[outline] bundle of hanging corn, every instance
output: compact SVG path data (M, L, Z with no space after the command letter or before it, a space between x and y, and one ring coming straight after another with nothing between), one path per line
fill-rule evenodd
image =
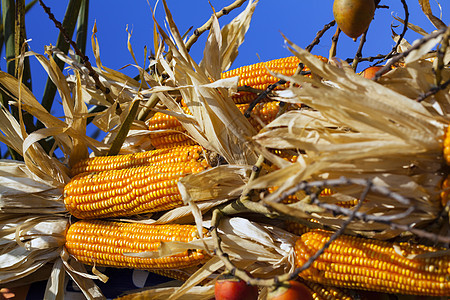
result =
M290 43L294 56L226 72L236 55L256 5L252 0L243 12L221 30L214 14L202 61L199 65L192 59L164 1L170 36L156 24L159 34L152 74L139 67L141 78L139 82L101 64L95 32L92 39L99 81L94 80L84 65L54 49L48 49L49 59L31 52L46 68L60 92L66 117L63 121L48 113L25 86L3 72L1 82L23 108L44 123L45 130L28 135L5 109L1 109L0 124L6 144L24 157L25 162L3 162L0 175L1 195L1 226L0 283L26 284L50 275L45 297L62 298L64 277L68 274L90 300L104 297L92 279L107 280L95 267L100 266L149 270L184 280L181 286L154 289L126 297L210 299L214 294L214 283L222 272L230 272L258 287L261 300L281 281L301 278L320 297L349 298L340 288L429 296L450 296L448 273L450 263L446 250L438 245L415 244L414 233L429 233L439 241L448 241L440 235L447 230L448 221L442 212L446 203L446 132L450 119L448 114L450 95L446 87L422 101L413 101L434 87L433 64L421 57L436 44L448 40L442 29L432 45L417 48L414 55L406 56L406 66L388 73L376 82L362 78L349 69L331 65ZM101 143L86 136L87 104L107 106L106 110L95 115L94 124L109 134ZM65 155L63 162L47 154L36 141L51 134ZM70 65L73 74L66 79L52 61L53 53ZM438 69L443 81L450 78L448 67ZM110 91L106 95L98 90L98 82ZM251 110L258 93L263 100ZM305 76L304 63L313 76ZM295 221L290 229L283 220ZM88 147L93 151L92 157L88 158ZM344 176L349 180L336 180Z

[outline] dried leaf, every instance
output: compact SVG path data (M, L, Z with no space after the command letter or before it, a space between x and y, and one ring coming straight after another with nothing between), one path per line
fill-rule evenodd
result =
M241 13L229 23L224 26L221 32L222 36L221 59L221 71L223 72L229 69L236 58L238 54L238 49L240 45L244 42L245 35L248 30L250 26L251 19L255 10L258 1L249 1L245 10Z
M433 25L438 29L442 28L446 28L447 26L442 20L437 17L433 15L430 4L429 5L429 0L419 0L419 3L424 13Z
M442 33L441 35L429 40L425 43L420 46L419 48L412 51L406 56L405 61L406 64L409 64L419 59L433 49L438 44L442 41L443 35ZM418 42L419 41L415 41L412 45L413 48Z

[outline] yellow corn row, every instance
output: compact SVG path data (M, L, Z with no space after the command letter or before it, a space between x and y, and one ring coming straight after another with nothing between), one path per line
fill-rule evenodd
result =
M168 149L176 147L185 146L189 146L196 145L196 142L190 138L187 134L183 128L183 133L173 132L162 134L151 134L151 142L152 144L155 148Z
M298 197L294 194L295 195L290 195L284 198L281 202L281 203L286 204L290 204L295 203L299 201ZM340 201L335 204L342 207L348 207L346 208L352 207L357 204L358 200L356 199L352 201ZM328 188L324 188L319 195L319 197L324 196L329 196L333 194L333 192ZM270 187L266 190L270 193L274 193L278 188L279 187Z
M291 233L295 235L301 236L303 234L311 230L310 228L303 224L291 221L286 221L286 230Z
M330 286L326 286L312 282L307 281L303 281L303 282L312 292L312 298L315 300L354 300L352 299L354 298L347 294L343 291L335 287Z
M147 270L160 269L176 269L194 266L204 262L208 255L201 250L187 250L181 253L175 255L164 257L142 257L126 255L130 253L151 252L157 252L161 242L179 241L180 242L190 242L198 237L197 228L193 225L182 225L174 224L160 225L118 222L99 220L81 220L71 225L67 231L65 246L67 250L77 261L90 265L123 268L131 268ZM202 234L207 235L206 228Z
M450 296L450 282L449 278L450 256L420 258L409 256L438 251L438 249L421 245L412 245L408 243L393 243L349 236L341 236L331 244L319 258L306 270L299 274L305 280L343 288L369 290L390 293L437 296ZM321 230L313 230L303 234L295 243L296 265L301 266L327 242L332 233Z
M444 136L443 147L443 152L444 158L448 165L450 165L450 126L448 127L447 128Z
M169 149L160 149L124 155L108 156L101 156L89 158L81 161L74 165L71 171L71 175L74 176L84 173L101 172L99 171L116 170L133 167L149 165L164 165L170 163L174 163L185 162L198 159L202 153L203 150L201 146L197 145L195 146L181 147Z
M441 194L440 195L442 205L444 206L447 204L449 196L450 190L450 175L448 175L443 181L441 186L442 190Z
M279 79L270 74L268 70L285 75L290 76L294 75L299 65L300 61L296 56L289 57L258 63L242 67L222 73L221 77L224 78L239 76L239 81L238 86L242 87L246 86L263 91L267 89L269 85L277 83ZM239 92L232 96L235 103L248 103L254 100L256 96L254 93L248 92ZM285 88L288 84L284 84L276 88L281 89ZM326 58L318 56L322 61L327 61ZM305 67L301 71L309 71L309 68Z
M64 187L64 201L67 209L71 214L80 219L113 217L120 216L129 216L137 214L166 210L184 205L177 186L178 181L186 175L200 172L209 167L206 161L199 159L198 152L193 151L188 153L184 152L184 157L181 161L174 157L164 163L159 162L155 164L140 165L119 169L113 169L92 173L82 173L75 177ZM121 160L120 156L109 158L113 161L116 159ZM178 148L170 150L176 153L180 153Z

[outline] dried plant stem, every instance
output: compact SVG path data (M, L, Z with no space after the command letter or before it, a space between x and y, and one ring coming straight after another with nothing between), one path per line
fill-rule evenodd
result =
M277 87L286 83L287 82L283 80L279 80L279 81L273 84L269 85L265 91L261 93L250 103L249 108L245 111L244 116L248 118L250 117L251 113L251 112L254 108L260 101L264 99Z
M242 86L238 86L237 89L238 92L247 92L257 94L259 94L265 91L263 90L254 88L250 86L246 85Z
M442 90L443 90L448 87L450 83L450 79L437 86L430 89L430 90L416 98L415 101L420 102L424 101L427 98L437 93Z
M112 105L115 103L114 99L112 98L110 93L110 89L106 87L100 82L98 73L93 69L91 65L88 57L84 54L82 52L78 47L74 41L68 35L65 30L61 23L57 20L51 11L49 7L46 6L42 0L38 0L40 4L49 17L49 19L53 21L55 25L60 31L63 35L67 43L70 44L76 53L80 58L85 67L89 70L89 74L93 79L95 83L97 89L99 89L104 95L106 100ZM122 112L120 107L118 104L116 111L119 115Z
M363 57L359 58L359 62L367 61L369 62L373 62L375 60L381 59L385 57L387 55L381 54L377 54L379 55L367 57ZM352 63L354 59L355 58L348 58L344 60L348 63Z
M444 57L446 52L449 45L450 31L450 26L448 26L446 31L443 36L443 40L442 38L441 44L437 52L437 68L433 71L435 71L435 78L436 86L439 86L442 80L442 76L441 74L442 70L444 67Z
M379 70L378 70L373 79L375 81L379 79L386 71L390 70L392 65L393 65L413 51L419 48L428 41L444 33L447 29L448 28L440 28L435 31L427 36L421 39L416 41L415 45L403 52L398 54L395 56L385 65Z
M329 53L329 60L336 56L337 43L339 38L339 35L341 31L339 27L337 27L336 31L332 38L332 44Z
M314 46L318 45L320 43L320 39L325 33L327 31L333 26L337 23L336 22L335 19L324 26L324 28L318 32L317 32L316 36L312 42L305 48L306 51L311 52Z
M209 30L212 24L213 18L211 17L205 24L195 30L194 29L194 34L190 37L186 43L186 48L188 52L192 46L205 31ZM214 14L218 18L223 17L221 16L226 15L233 10L241 6L243 6L241 5L247 1L248 0L238 0L236 1L230 5L223 8L219 11Z
M352 67L355 72L356 72L357 67L360 60L362 56L362 50L364 45L366 41L367 29L362 35L361 37L359 46L352 63Z
M405 0L401 0L401 2L402 2L405 14L405 18L403 26L403 29L396 44L392 49L381 61L377 62L377 64L379 64L389 59L394 55L397 53L398 46L399 46L405 35L407 30L408 30L409 14L409 10L407 4Z
M153 113L152 108L154 108L159 101L159 99L157 95L156 94L152 94L149 99L143 106L138 115L137 119L143 121L152 116L153 116L154 112Z
M127 136L132 124L136 117L138 111L140 100L141 99L135 99L132 104L125 119L122 123L116 136L113 141L109 150L107 154L109 156L113 156L119 154L121 148Z

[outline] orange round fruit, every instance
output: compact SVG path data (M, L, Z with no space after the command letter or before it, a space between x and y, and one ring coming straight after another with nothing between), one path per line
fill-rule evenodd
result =
M256 300L258 297L258 290L257 286L251 286L247 284L243 281L236 278L230 279L220 279L216 281L215 286L215 300Z
M375 74L384 67L382 66L373 66L365 69L361 74L364 78L370 79L374 78Z
M267 299L270 300L313 300L312 294L311 290L299 281L292 280L288 282L283 284L282 284L273 290L268 293Z
M367 30L374 16L375 10L375 4L374 0L335 0L333 6L333 12L335 20L340 29L347 35L352 38L355 39Z

